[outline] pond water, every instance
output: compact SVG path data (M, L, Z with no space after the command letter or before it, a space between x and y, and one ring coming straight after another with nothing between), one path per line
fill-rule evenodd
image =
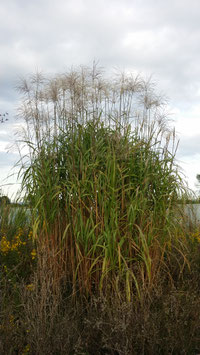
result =
M192 223L195 223L200 224L200 204L188 204L184 206L184 212L188 218L188 221Z
M186 220L184 217L184 220L186 223L199 224L200 227L200 204L185 204L187 205L183 205L183 214L181 213L181 219L185 214ZM25 215L26 215L27 220L30 219L31 215L31 210L28 208L27 208L15 207L11 209L9 217L9 222L14 222L15 219L20 212ZM1 222L1 214L0 216L0 224ZM178 220L180 217L179 215Z
M8 222L10 223L14 223L15 220L17 220L19 221L20 219L26 221L24 220L30 221L31 216L31 212L30 208L24 207L12 207L9 209L5 211L9 211L8 214ZM1 214L1 210L0 212L0 224L1 222L2 217Z

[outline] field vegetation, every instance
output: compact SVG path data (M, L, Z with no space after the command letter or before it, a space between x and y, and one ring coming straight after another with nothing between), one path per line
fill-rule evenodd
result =
M155 93L154 85L141 77L122 73L109 78L94 64L92 68L82 67L49 79L38 73L21 82L19 87L22 97L18 115L24 119L23 143L28 149L29 154L21 157L22 190L26 207L20 207L11 219L9 210L11 205L1 205L0 245L1 275L0 352L4 354L124 354L197 354L200 350L200 326L199 322L200 302L198 291L200 283L200 259L199 255L200 231L198 225L188 225L181 206L187 198L187 190L176 161L177 146L175 132L170 126L167 114L165 101Z

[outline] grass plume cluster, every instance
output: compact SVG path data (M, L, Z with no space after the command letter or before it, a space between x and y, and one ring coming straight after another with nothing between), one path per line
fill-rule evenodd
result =
M23 184L27 198L33 210L33 232L38 244L38 254L43 258L45 253L50 268L54 274L55 288L64 279L74 295L80 294L87 296L94 294L113 295L131 300L136 294L141 298L141 289L152 286L160 268L164 268L166 254L172 243L179 248L179 231L174 219L177 197L183 186L175 162L175 133L168 128L163 103L155 93L151 84L138 77L122 74L110 79L105 78L102 72L94 65L92 69L82 68L54 78L48 81L39 74L30 78L29 82L23 82L20 88L24 95L23 103L19 111L27 123L26 142L29 148L30 163L24 167Z

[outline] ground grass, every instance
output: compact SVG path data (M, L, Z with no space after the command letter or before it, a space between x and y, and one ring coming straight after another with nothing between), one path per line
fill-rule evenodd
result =
M177 254L177 259L173 258L168 265L171 278L166 278L166 273L160 274L155 288L147 292L143 291L142 298L133 302L121 301L115 298L110 299L92 296L85 304L79 297L74 304L74 299L64 293L53 293L53 276L47 278L45 274L41 284L41 273L38 278L38 271L32 275L31 284L27 284L22 281L11 285L5 275L1 282L1 309L0 350L2 354L88 354L184 354L198 354L200 348L199 323L200 301L199 297L200 273L200 264L198 246L194 246L189 250L191 270L184 268L181 276L178 272L180 254Z

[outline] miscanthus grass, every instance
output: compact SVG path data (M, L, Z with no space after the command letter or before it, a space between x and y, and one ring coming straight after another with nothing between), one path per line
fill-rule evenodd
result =
M76 297L88 297L92 294L131 300L135 297L142 298L142 292L155 286L161 270L168 273L167 260L174 250L178 251L182 258L181 271L186 262L183 250L183 237L180 239L181 225L176 217L178 208L177 199L183 189L183 184L175 159L176 147L174 131L169 128L164 103L160 97L156 95L152 84L141 77L123 73L110 78L103 75L103 71L95 65L91 68L80 68L50 79L44 78L41 74L37 74L22 82L19 88L23 95L19 114L25 121L24 141L29 149L28 159L22 158L23 192L32 211L33 235L37 243L37 253L39 269L46 268L46 275L53 274L53 289L58 289L64 282L68 291Z

